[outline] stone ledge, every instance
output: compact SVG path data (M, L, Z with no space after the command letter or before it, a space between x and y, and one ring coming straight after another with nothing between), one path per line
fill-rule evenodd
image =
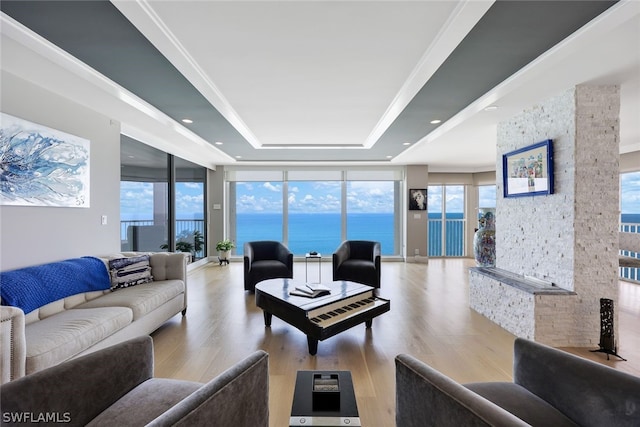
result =
M576 295L576 293L553 285L550 286L541 284L536 281L528 279L521 275L494 267L471 267L470 271L486 276L499 282L504 284L534 295Z

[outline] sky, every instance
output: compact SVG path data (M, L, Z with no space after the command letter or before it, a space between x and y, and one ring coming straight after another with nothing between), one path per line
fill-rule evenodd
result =
M624 173L620 175L621 179L621 195L620 199L621 209L621 213L627 213L640 214L640 172L633 172L631 173Z
M288 181L287 186L287 200L289 213L341 213L341 182L337 181L320 182L316 181ZM394 213L394 197L393 182L357 181L359 182L348 182L346 194L348 211L354 213ZM262 212L269 213L281 213L283 204L282 193L283 183L261 182L237 182L236 208L238 213Z
M120 194L121 214L121 220L149 220L153 218L153 183L122 181ZM176 183L176 213L177 219L204 219L204 206L203 183ZM156 184L162 187L162 191L166 192L167 183Z
M318 182L314 181L289 182L287 198L290 213L339 213L341 202L341 183L337 181ZM347 210L353 213L393 213L394 191L392 182L359 181L347 183ZM237 213L258 212L282 212L282 182L238 182L237 187ZM151 219L153 215L153 183L121 182L121 216L122 220L141 219ZM176 209L179 219L203 219L203 183L178 183L176 189ZM640 172L620 174L621 190L621 213L640 214ZM463 186L446 186L446 204L448 212L462 212L464 204ZM429 211L433 212L442 210L442 186L430 186L427 194ZM495 186L483 186L480 193L480 207L495 207Z
M289 213L341 213L341 182L337 181L319 182L290 182L288 184L288 193L287 197ZM351 213L394 213L394 183L390 181L348 181L347 186L347 211ZM237 187L237 213L261 212L278 213L282 212L282 183L262 182L238 182ZM464 207L464 186L447 186L445 198L448 212L462 212ZM442 210L442 186L430 186L427 192L427 196L430 210Z

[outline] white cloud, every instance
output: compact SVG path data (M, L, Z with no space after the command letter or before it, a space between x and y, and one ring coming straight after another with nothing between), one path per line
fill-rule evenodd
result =
M269 182L265 182L263 185L263 187L270 191L276 192L280 192L281 190L281 186L277 185L274 185Z

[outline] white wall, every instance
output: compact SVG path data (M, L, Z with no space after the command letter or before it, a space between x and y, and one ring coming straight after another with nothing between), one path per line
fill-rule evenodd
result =
M1 71L2 90L0 96L0 108L2 112L90 140L90 208L0 206L0 271L81 256L110 254L120 250L119 231L120 214L119 199L120 167L120 123L114 121L7 72ZM101 215L107 215L107 225L101 225Z
M225 214L232 206L226 206L224 173L225 169L224 166L220 166L213 170L208 170L208 201L207 205L208 213L208 255L211 259L216 260L217 252L215 248L217 242L227 238L227 232L225 229ZM243 252L242 248L235 248L235 253L241 255Z
M415 211L407 210L406 235L406 258L407 262L411 262L428 263L428 250L427 246L428 238L428 211ZM410 189L427 189L430 179L427 165L408 165L406 171L406 176L407 194Z

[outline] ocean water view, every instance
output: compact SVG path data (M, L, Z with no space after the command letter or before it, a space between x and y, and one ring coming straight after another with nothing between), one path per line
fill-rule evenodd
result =
M341 242L341 215L337 213L328 213L314 214L294 213L289 215L288 246L295 255L303 255L308 252L315 251L325 254L331 254ZM347 238L351 240L376 240L381 242L383 256L399 255L400 251L395 242L394 214L390 213L358 213L347 215ZM464 256L464 235L465 223L462 213L447 213L445 222L446 234L443 243L443 222L441 213L429 213L428 244L429 256ZM238 213L237 218L236 252L241 255L244 242L259 240L282 240L282 230L283 218L281 214L271 213ZM640 214L621 214L622 224L640 224ZM625 231L640 232L640 226L630 226ZM475 228L477 225L475 219L468 225Z
M630 214L623 213L621 216L622 231L633 232L640 232L640 214ZM624 225L628 223L630 225Z
M342 241L341 234L341 213L328 213L312 214L294 213L288 215L288 239L287 246L296 255L302 255L311 251L316 251L324 255L332 254ZM380 241L383 255L395 255L394 240L394 214L377 213L369 214L359 213L347 215L347 238L351 240L375 240ZM236 237L237 253L241 255L244 242L258 240L282 240L283 215L274 213L240 213L236 215L237 225L237 233Z
M302 255L311 251L316 251L322 254L332 254L341 242L341 213L330 213L312 214L294 213L289 215L288 224L288 247L296 255ZM395 235L394 213L356 213L347 215L347 240L375 240L381 242L382 254L386 256L399 255L401 251ZM258 240L282 240L282 229L283 219L281 214L271 213L238 213L237 217L236 252L241 255L244 242ZM462 213L447 213L446 224L446 256L463 256L463 244L464 222ZM440 214L430 213L429 218L429 256L442 256L442 219Z

